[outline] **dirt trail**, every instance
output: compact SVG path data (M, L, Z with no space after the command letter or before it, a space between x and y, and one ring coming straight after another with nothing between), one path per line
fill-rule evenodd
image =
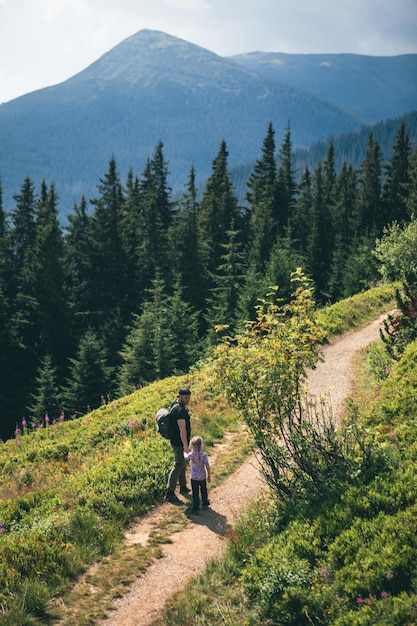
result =
M103 626L149 626L163 612L164 600L159 590L159 583L162 578L169 580L172 592L180 590L189 579L201 572L207 561L221 554L225 546L224 537L238 514L264 487L256 459L252 456L231 476L216 489L210 491L211 509L202 512L183 530L172 535L172 543L163 545L163 556L152 564L141 577L132 584L128 593L114 602L114 610L108 618L99 623ZM354 354L379 337L379 330L384 315L362 330L337 340L323 349L324 361L319 363L316 369L309 373L309 386L311 395L329 397L335 414L337 413L344 398L349 395L350 385L350 363ZM163 504L137 523L126 536L126 541L133 543L146 543L150 530L156 527L168 504ZM215 459L212 465L215 473Z

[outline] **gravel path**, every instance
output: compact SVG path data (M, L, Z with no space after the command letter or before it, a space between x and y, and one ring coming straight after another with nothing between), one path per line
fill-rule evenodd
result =
M163 545L163 557L157 560L132 584L128 593L114 602L114 610L108 618L99 623L103 626L150 626L155 619L161 615L164 603L158 585L163 578L168 579L173 593L181 589L189 579L201 572L207 561L221 554L225 546L224 540L228 528L250 500L259 495L264 486L256 459L252 456L231 476L216 489L210 491L211 508L202 512L185 529L172 535L172 543ZM379 330L384 315L362 330L343 337L323 348L324 361L319 363L316 369L309 373L309 386L311 395L329 397L335 414L339 409L344 398L349 395L350 385L350 363L354 354L379 337ZM139 520L126 537L126 541L134 543L145 543L150 530L156 527L168 504L164 504L155 509L147 516ZM215 461L212 465L213 474L215 471ZM192 552L193 558L188 558Z

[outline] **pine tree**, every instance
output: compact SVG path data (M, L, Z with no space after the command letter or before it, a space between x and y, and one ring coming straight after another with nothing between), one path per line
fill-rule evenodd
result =
M262 273L269 258L271 250L278 233L276 219L277 210L276 206L277 176L277 171L275 157L275 141L274 136L275 132L271 122L263 142L261 158L256 161L248 181L248 191L246 197L249 204L248 214L249 218L248 231L248 241L247 252L248 264L253 272Z
M91 239L91 218L87 211L87 204L83 195L79 205L74 205L72 213L68 215L68 222L64 239L64 262L66 281L68 293L68 301L71 317L71 334L73 343L77 345L80 338L94 322L92 316L95 306L92 287L92 283L95 279L96 269L92 266L93 261L91 253L92 244Z
M119 369L119 388L126 391L172 374L175 369L175 340L169 313L170 307L170 299L167 294L163 279L157 274L148 293L149 299L144 303L141 314L133 314L133 323L121 351L122 363Z
M57 420L61 413L62 408L57 381L57 370L53 363L51 355L47 354L41 361L35 381L36 383L36 388L34 392L30 394L32 401L28 408L28 414L34 424L41 424L47 415L47 421Z
M337 300L346 293L344 285L345 265L350 254L359 232L359 218L357 208L357 191L356 186L357 180L356 173L351 166L347 166L344 161L340 174L337 176L334 187L333 222L335 235L334 236L334 247L332 257L328 291L333 301Z
M267 293L272 287L278 287L278 298L288 302L293 291L293 284L291 281L291 276L299 268L305 266L305 260L301 254L296 250L290 236L278 238L273 247L270 258L265 271L265 276L263 280L263 294Z
M8 294L13 301L18 291L18 281L22 279L22 274L26 261L30 259L35 238L36 198L35 189L31 180L27 177L24 182L20 193L12 196L16 203L15 207L11 212L10 248L11 252L12 274L13 278L10 282L8 290Z
M54 185L51 185L49 191L43 182L37 213L34 250L34 271L31 278L34 297L37 301L38 326L40 333L38 340L40 342L41 356L49 353L61 373L67 358L70 348L67 342L68 316L67 307L67 294L65 288L63 262L63 235L59 224L57 207L58 201Z
M128 174L125 186L125 199L123 212L121 222L121 232L122 242L126 263L126 301L128 310L134 311L139 309L143 301L145 288L143 272L140 261L140 243L143 236L144 221L143 208L140 196L140 189L139 178L130 170Z
M195 171L193 166L190 171L186 192L178 201L177 210L169 234L170 241L169 248L175 275L179 277L182 285L184 296L194 310L200 312L204 309L207 285L207 278L205 271L203 253L203 237L200 227L199 217L201 208L197 199L198 193L195 182Z
M148 159L141 177L139 181L138 196L141 212L140 231L138 232L137 265L140 269L143 294L150 287L156 275L159 271L166 282L170 282L172 278L170 257L166 252L168 248L168 229L171 224L173 215L173 205L171 199L171 191L167 183L168 173L167 165L164 159L162 142L158 142L152 159Z
M241 291L244 278L244 258L239 241L239 231L228 231L229 241L223 245L224 251L221 261L213 278L213 287L207 304L208 310L206 317L208 324L208 339L210 344L214 344L223 335L215 330L216 327L224 326L228 327L227 333L234 329L234 323L236 319L237 307Z
M417 215L417 149L415 149L412 156L410 163L409 174L409 182L405 183L406 197L406 205L407 215L410 220Z
M213 162L211 175L207 181L201 201L201 227L204 234L206 270L209 276L214 276L219 260L223 253L223 246L228 240L228 232L235 229L239 229L239 210L237 198L235 197L227 163L228 155L225 142L223 139L218 153Z
M409 172L411 149L409 134L405 126L405 122L402 121L394 143L392 155L386 168L386 174L382 197L383 201L385 220L383 221L390 223L394 221L403 222L407 219L408 215L406 203L407 203L406 193L409 182Z
M312 179L310 171L307 166L301 178L298 190L299 194L296 201L294 212L290 220L290 229L293 235L294 241L293 245L301 254L305 255L308 249L311 232L311 227L313 220L313 202Z
M323 167L320 162L314 173L313 180L313 205L311 229L308 248L308 262L312 277L315 283L317 291L317 297L322 303L328 299L328 283L334 244L333 239L333 227L329 208L326 202L323 183Z
M116 163L113 157L110 162L108 171L98 185L99 197L93 200L94 211L91 219L90 238L90 258L88 264L94 274L90 276L89 283L91 301L93 306L90 317L95 331L106 336L107 345L110 355L115 355L120 348L125 332L125 326L130 315L126 301L126 262L121 233L121 221L123 213L124 198Z
M111 396L114 390L112 380L114 369L108 365L108 353L98 335L92 330L88 330L80 340L76 358L70 358L70 366L67 379L62 391L62 400L65 413L71 417L76 417L84 414L95 408L97 408Z
M278 226L278 234L283 236L294 213L297 193L296 172L293 166L293 160L292 143L290 125L288 125L283 141L279 151L279 165L277 177L277 197L275 203L276 210L275 219Z
M167 326L172 333L172 340L173 354L172 369L168 374L180 374L188 372L190 367L195 364L197 360L202 354L202 349L199 331L199 312L194 309L187 301L184 296L185 294L182 283L178 279L174 285L173 293L168 302L167 319Z
M367 148L365 157L361 164L358 197L358 208L361 222L360 227L360 231L365 238L369 237L375 237L381 234L385 221L382 206L382 154L380 150L378 142L374 140L371 132L369 135Z

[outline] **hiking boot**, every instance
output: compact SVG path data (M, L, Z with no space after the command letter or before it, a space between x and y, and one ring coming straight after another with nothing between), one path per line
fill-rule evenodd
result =
M210 505L210 501L205 502L207 503L203 503L202 508L204 510L208 509L208 508Z
M176 493L170 493L165 495L165 501L174 504L180 504L183 502L174 494Z
M180 490L180 494L183 495L189 495L191 493L191 489L190 489L186 487L181 487Z

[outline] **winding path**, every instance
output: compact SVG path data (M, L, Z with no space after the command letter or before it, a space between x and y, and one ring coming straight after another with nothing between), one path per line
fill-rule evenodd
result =
M173 593L181 589L189 579L201 572L207 562L214 557L220 556L225 546L224 539L230 526L249 501L259 495L264 486L255 457L252 456L231 476L218 487L210 492L211 508L197 516L190 525L172 536L172 543L163 545L163 557L157 560L132 584L128 593L114 602L114 610L108 618L99 622L103 626L150 626L155 619L161 615L164 605L164 600L160 592L160 582L162 578L168 579ZM309 372L309 387L311 395L329 397L335 414L339 409L344 398L349 395L350 385L350 363L354 354L379 337L379 331L384 315L363 329L338 339L323 349L324 361L319 363L316 369ZM163 504L137 523L126 537L126 541L134 543L146 543L150 530L156 527L168 504ZM215 473L215 460L212 466ZM188 558L192 552L192 559Z

